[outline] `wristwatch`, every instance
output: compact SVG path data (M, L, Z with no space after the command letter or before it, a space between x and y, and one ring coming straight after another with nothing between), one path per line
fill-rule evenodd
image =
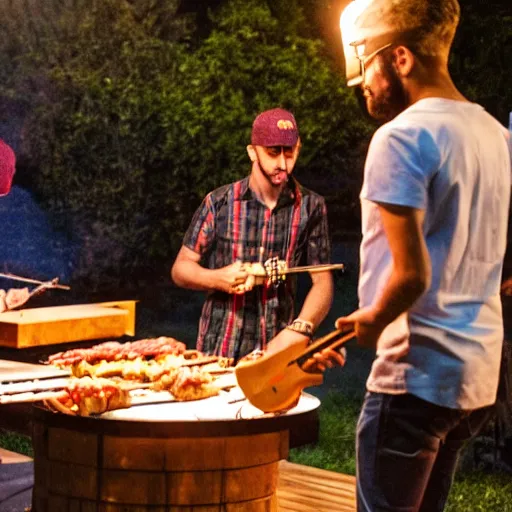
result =
M290 324L285 327L288 329L300 333L307 336L312 337L313 335L313 323L309 321L297 318L290 323Z

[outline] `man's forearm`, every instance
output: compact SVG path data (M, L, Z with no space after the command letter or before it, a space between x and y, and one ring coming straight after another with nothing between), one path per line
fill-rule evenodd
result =
M379 299L374 306L374 310L377 322L385 327L403 313L408 311L429 286L429 274L420 272L407 275L392 271L389 279Z
M380 204L379 210L392 258L392 266L390 275L380 295L372 307L375 318L375 327L383 329L401 314L409 310L430 285L431 275L431 263L422 228L425 214L424 210L394 205L384 205Z
M185 288L201 291L209 291L215 288L214 283L214 270L208 269L203 267L198 263L190 261L185 261L174 265L171 272L171 276L176 285Z
M330 272L326 272L322 277L319 273L312 277L313 281L311 288L306 297L302 307L298 316L303 319L312 322L315 328L322 322L327 315L332 304L333 294L333 284L332 277Z

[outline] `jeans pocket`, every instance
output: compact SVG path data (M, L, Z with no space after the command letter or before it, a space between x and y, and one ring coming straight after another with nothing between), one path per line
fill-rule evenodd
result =
M406 512L416 510L421 501L424 492L439 448L440 439L410 425L400 425L400 421L390 425L388 421L388 428L379 445L376 464L377 480L381 487L381 495L384 501L379 505L384 509L391 509L395 511Z

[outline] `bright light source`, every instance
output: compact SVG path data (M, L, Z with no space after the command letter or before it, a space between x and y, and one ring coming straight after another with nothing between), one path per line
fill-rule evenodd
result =
M346 67L346 73L348 86L355 86L360 84L363 78L362 73L361 59L364 57L365 47L365 40L361 36L360 30L357 27L356 21L366 8L371 4L373 0L354 0L343 11L340 18L340 27Z

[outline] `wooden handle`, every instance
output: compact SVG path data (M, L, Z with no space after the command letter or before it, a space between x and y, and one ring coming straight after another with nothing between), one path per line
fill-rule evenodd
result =
M337 329L323 337L318 339L312 344L308 346L306 350L295 359L288 364L291 365L295 363L301 366L316 353L328 347L334 350L338 348L355 337L356 335L354 329L346 330Z

